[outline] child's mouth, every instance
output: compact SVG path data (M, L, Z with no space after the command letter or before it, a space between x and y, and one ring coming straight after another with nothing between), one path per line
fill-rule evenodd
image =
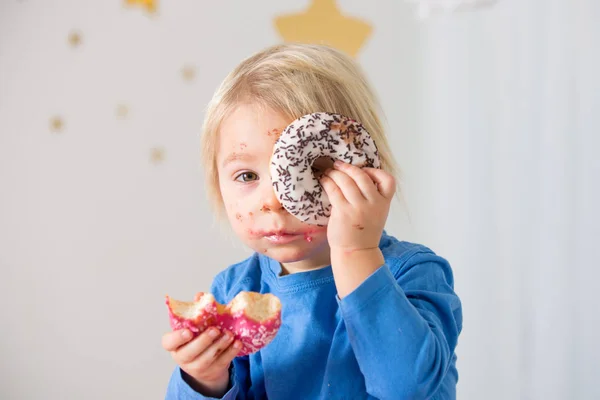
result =
M274 244L285 244L293 242L300 239L304 239L304 235L300 234L289 233L283 232L276 233L270 233L265 235L264 238L270 242Z

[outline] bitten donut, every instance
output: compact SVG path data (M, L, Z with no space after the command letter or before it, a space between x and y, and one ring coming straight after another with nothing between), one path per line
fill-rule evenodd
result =
M212 326L229 331L234 335L234 339L238 340L243 344L237 356L243 356L256 352L271 342L277 334L281 324L281 302L274 294L264 294L253 292L239 292L228 305L219 304L211 293L199 293L194 302L182 302L166 296L166 302L168 309L171 328L175 330L187 328L196 336Z
M333 161L338 160L361 167L380 168L380 161L376 144L363 126L356 121L338 114L318 112L300 117L285 128L275 144L271 160L270 170L273 187L282 206L289 212L305 223L319 225L326 225L330 215L331 205L327 196L312 170L313 163L319 158L327 157Z

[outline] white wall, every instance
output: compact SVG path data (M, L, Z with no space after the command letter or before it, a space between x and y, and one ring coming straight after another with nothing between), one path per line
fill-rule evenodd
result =
M273 17L305 9L307 1L209 2L186 0L159 3L159 14L149 18L141 9L124 9L119 1L0 0L0 319L0 399L99 399L162 398L174 364L160 346L161 335L169 329L164 294L184 299L209 288L212 277L229 264L249 255L247 251L215 224L205 198L198 158L198 141L204 106L223 77L242 57L281 40L273 26ZM405 192L411 219L399 204L389 219L388 231L401 238L426 244L451 261L465 312L465 327L458 349L461 399L597 399L593 374L599 367L595 334L600 326L591 284L600 278L596 268L583 267L573 276L564 264L598 265L587 253L598 236L597 188L598 164L591 149L598 144L598 118L588 111L599 106L594 77L597 58L555 71L569 94L569 76L589 80L574 96L553 107L534 106L552 86L532 83L548 62L548 53L559 62L570 44L546 41L547 24L528 29L545 3L532 0L522 9L508 1L495 9L419 23L405 1L338 1L343 11L373 23L374 33L358 56L383 103L389 124L390 139L405 176ZM534 113L546 115L562 110L561 105L585 108L551 136L545 135L546 118L532 118L526 109L514 119L514 103L529 101ZM532 176L535 181L562 171L565 163L571 169L559 181L563 188L576 187L579 195L547 206L543 199L554 194L550 180L530 197L526 194ZM576 226L536 243L553 206L574 211L547 229L560 229L562 221ZM600 15L598 7L581 0L570 22L583 20L588 28ZM555 10L543 21L561 26L560 12L571 9L567 0L547 2ZM546 296L574 297L579 287L578 301L557 303L557 319L545 303ZM166 159L157 165L150 162L150 150L158 145L166 149ZM59 134L50 132L49 121L55 114L64 117L65 127ZM545 276L543 268L554 256L563 258L555 274ZM82 32L82 43L75 49L66 40L73 28ZM191 83L182 78L181 67L197 65L196 77ZM579 43L579 57L598 45L590 40ZM126 118L117 118L116 109L122 103L130 108ZM545 140L556 141L532 154L528 149ZM555 340L561 343L558 357L543 358L546 351L552 354ZM557 336L543 336L556 325L564 327ZM540 249L532 255L523 235ZM576 37L600 38L596 29ZM589 314L570 315L582 307L589 307ZM569 132L580 133L568 142ZM499 40L509 30L510 40ZM549 369L545 362L561 365ZM571 248L580 249L571 259Z

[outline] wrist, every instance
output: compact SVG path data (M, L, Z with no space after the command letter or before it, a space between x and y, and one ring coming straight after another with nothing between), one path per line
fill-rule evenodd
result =
M332 247L330 250L330 255L333 267L334 263L339 265L358 264L362 265L367 264L379 263L384 264L384 257L379 247L356 249L338 248Z
M230 375L228 370L222 375L214 379L207 379L197 378L190 374L189 374L182 370L182 376L184 381L195 391L205 396L219 398L225 395L229 389L230 385Z
M331 249L331 262L338 295L341 299L351 293L357 288L372 274L385 264L385 260L381 251L378 247L373 248L360 249L349 251L346 249Z

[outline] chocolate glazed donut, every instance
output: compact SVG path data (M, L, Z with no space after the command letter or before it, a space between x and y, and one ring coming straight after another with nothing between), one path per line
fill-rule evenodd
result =
M273 187L280 202L285 209L303 222L318 225L326 225L330 216L331 204L313 171L313 164L317 159L326 158L332 161L339 160L360 167L380 168L380 162L377 148L372 138L363 126L356 121L338 114L317 112L302 116L286 127L275 144L271 160L270 170Z

